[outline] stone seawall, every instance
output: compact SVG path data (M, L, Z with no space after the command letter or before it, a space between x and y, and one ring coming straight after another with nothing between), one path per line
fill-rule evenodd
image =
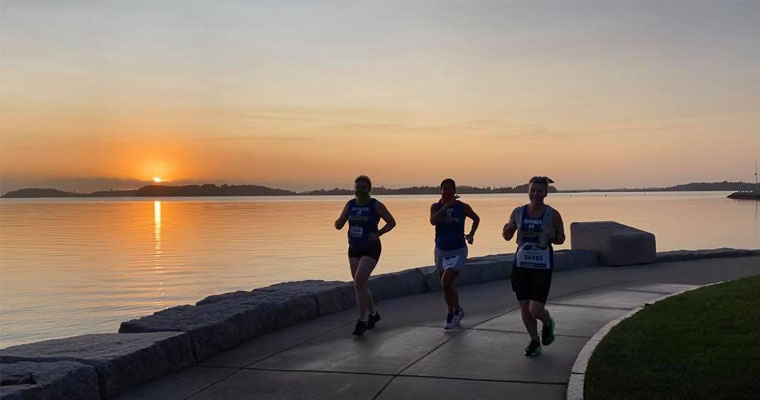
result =
M187 333L193 346L194 355L199 362L222 351L227 350L260 335L323 315L345 310L355 307L353 287L350 282L312 280L282 283L251 291L241 291L207 297L192 306L180 306L167 309L148 316L122 323L119 333L132 333L176 331ZM375 300L380 301L392 298L440 290L439 275L433 266L377 275L370 278L370 286ZM513 254L472 258L468 261L457 280L460 286L508 278L511 272ZM567 250L555 252L555 271L597 266L596 253L588 250Z
M144 382L190 366L266 333L318 317L353 308L355 303L352 284L348 282L312 280L282 283L250 291L241 291L210 296L192 305L177 306L140 318L123 322L118 333L87 335L15 346L0 350L0 372L2 376L1 399L52 398L78 398L113 399ZM439 277L434 267L422 267L374 276L369 281L376 301L440 290ZM457 280L459 286L506 279L511 275L513 254L469 258ZM555 272L598 266L596 251L587 250L564 250L555 252ZM706 251L658 253L657 262L667 262L705 258L760 255L760 250L719 249Z

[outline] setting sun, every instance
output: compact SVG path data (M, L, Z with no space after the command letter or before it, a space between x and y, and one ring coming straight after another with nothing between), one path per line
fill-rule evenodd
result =
M157 183L161 183L162 181L163 180L159 177L153 177L153 182Z

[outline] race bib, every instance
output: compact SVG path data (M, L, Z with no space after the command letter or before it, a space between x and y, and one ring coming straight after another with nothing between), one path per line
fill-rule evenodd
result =
M456 267L459 261L459 257L458 255L454 255L452 256L448 256L444 257L442 265L443 264L444 269L448 268L452 268Z
M528 242L519 247L516 257L516 266L518 267L538 269L550 269L550 251L548 247L543 249L537 246L536 244Z
M363 237L363 227L359 226L350 226L349 229L349 235L353 237L357 237L359 238Z

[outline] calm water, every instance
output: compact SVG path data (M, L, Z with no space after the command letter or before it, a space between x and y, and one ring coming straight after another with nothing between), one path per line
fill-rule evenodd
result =
M100 199L3 199L0 203L0 347L85 333L115 332L120 322L178 304L190 304L210 294L239 290L248 290L284 281L305 279L348 280L345 231L337 232L332 225L347 197L222 198ZM568 233L570 221L614 220L656 233L658 251L723 247L760 248L759 202L726 200L727 193L690 193L622 194L564 194L551 196L548 202L562 213ZM380 196L399 222L396 229L383 238L383 255L375 273L389 272L432 263L433 229L428 222L429 205L437 196ZM514 251L514 243L504 243L499 234L511 209L527 201L527 195L463 195L463 200L470 203L483 220L470 254L476 256Z

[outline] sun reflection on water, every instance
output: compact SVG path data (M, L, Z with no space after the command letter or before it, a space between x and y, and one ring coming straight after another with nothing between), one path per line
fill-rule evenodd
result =
M161 201L156 200L154 203L154 257L153 270L160 276L163 272L163 266L161 260L162 251L161 250L161 234L162 208ZM164 290L164 284L163 280L159 280L157 290L160 294L161 297L167 296ZM155 305L161 305L164 303L159 301Z

